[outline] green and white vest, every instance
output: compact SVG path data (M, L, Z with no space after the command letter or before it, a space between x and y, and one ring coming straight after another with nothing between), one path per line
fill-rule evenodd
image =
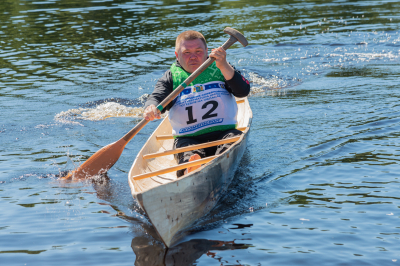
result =
M174 137L183 137L196 136L215 131L223 131L236 128L237 122L237 105L234 96L225 89L225 81L222 73L217 67L215 62L204 71L190 84L186 87L174 101L174 105L169 112L169 119L173 129L172 133ZM174 64L170 68L173 80L173 91L188 78L191 74Z

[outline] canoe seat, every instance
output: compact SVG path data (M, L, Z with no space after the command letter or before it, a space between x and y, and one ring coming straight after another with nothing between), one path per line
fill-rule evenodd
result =
M157 171L150 172L134 176L130 177L135 181L136 181L147 178L164 174L176 171L190 167L191 167L207 163L219 156L215 155L217 156L212 156L191 162L180 164L176 166L171 167L162 169Z
M150 159L168 155L189 151L206 148L210 147L238 141L241 137L242 136L236 136L234 137L220 140L194 145L192 145L172 150L167 150L155 153L143 155L143 159Z

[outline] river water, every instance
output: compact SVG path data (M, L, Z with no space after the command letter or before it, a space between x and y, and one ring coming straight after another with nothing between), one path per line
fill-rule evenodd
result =
M134 1L114 0L0 0L0 265L75 265L398 265L400 261L400 181L399 177L400 133L399 75L400 39L400 5L398 1L354 1L350 0L326 1L267 0L262 1L194 0ZM130 194L127 173L137 153L159 123L151 122L128 144L118 162L108 173L109 180L101 179L91 182L63 183L57 180L60 173L73 169L102 147L119 139L139 121L144 101L158 79L174 60L174 39L180 32L190 29L202 31L211 48L219 46L228 38L223 29L228 26L243 32L250 44L246 49L236 43L228 52L228 60L251 81L252 89L249 99L254 115L248 147L227 195L211 213L196 223L174 247L166 249L156 235L153 228Z

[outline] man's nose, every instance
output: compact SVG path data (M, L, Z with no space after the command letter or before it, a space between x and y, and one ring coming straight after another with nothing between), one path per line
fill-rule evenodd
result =
M195 59L197 57L195 53L191 53L189 58L191 59Z

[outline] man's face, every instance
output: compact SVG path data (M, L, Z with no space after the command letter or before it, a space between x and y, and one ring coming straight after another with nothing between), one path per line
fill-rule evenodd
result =
M181 41L179 50L175 52L176 57L181 65L187 72L192 73L204 62L206 61L207 57L207 50L203 42L199 38L194 40L185 40Z

